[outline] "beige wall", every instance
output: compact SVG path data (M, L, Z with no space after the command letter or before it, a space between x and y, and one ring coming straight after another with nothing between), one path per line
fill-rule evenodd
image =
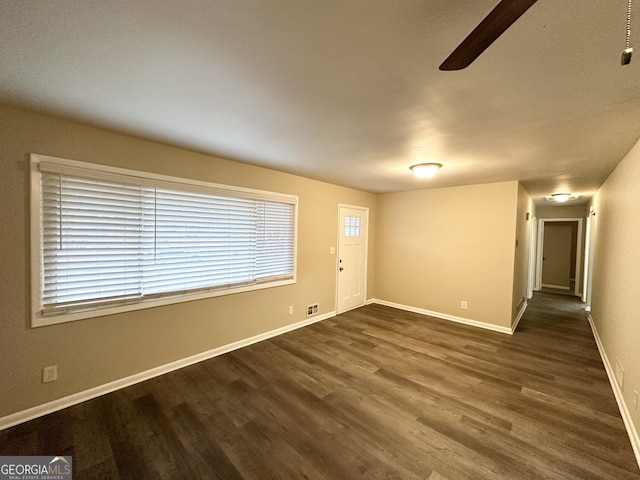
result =
M600 336L607 356L613 368L618 359L624 368L623 395L636 429L640 432L640 410L633 408L633 389L640 390L640 217L637 212L640 201L640 141L633 148L612 173L595 196L592 203L596 215L592 217L593 260L593 281L591 313Z
M536 208L536 214L539 219L556 218L585 218L588 210L586 205L565 206L559 205L561 206L540 206Z
M202 352L306 319L304 306L319 301L321 314L335 310L336 257L329 254L329 248L336 245L339 203L370 207L369 273L374 271L376 215L376 195L261 168L250 166L26 112L0 107L0 159L2 170L0 189L2 260L0 264L1 285L0 320L0 417ZM298 282L294 285L184 303L33 329L29 321L28 153L37 153L202 180L299 195ZM58 365L59 381L45 385L41 383L41 368L49 365ZM367 295L373 297L373 284L370 280ZM294 315L288 315L288 305L294 305Z
M531 235L534 222L535 210L533 201L524 187L518 183L517 202L516 237L513 288L512 311L512 323L516 319L521 307L527 296L528 278L531 249Z
M512 320L512 305L514 274L514 250L516 231L516 210L518 182L508 182L387 194L378 196L378 224L376 230L376 272L374 276L376 297L386 301L510 328ZM459 303L463 300L468 301L468 310L462 310Z

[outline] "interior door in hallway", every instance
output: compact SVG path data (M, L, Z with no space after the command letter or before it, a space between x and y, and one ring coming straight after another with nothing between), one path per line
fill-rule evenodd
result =
M573 245L573 234L572 225L567 222L558 222L545 224L544 237L543 268L542 273L542 286L566 290L570 290L571 284L571 280L575 275L572 270L572 260L575 260L575 251Z
M364 305L366 298L366 274L368 227L368 209L366 208L340 205L339 210L339 230L337 288L337 302L336 311L340 313Z

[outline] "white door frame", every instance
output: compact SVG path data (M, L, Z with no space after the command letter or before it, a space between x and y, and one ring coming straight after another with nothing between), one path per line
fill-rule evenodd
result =
M585 309L587 312L591 311L591 295L593 272L593 244L592 240L593 222L593 217L595 213L592 205L588 213L586 222L585 249L584 272L584 283L583 288L582 301L586 303Z
M580 282L577 280L580 278L582 266L580 260L582 249L582 218L546 218L538 220L538 240L536 270L536 290L541 290L542 286L542 276L544 241L544 231L545 223L562 222L578 222L577 237L575 283L574 293L576 296L580 296Z
M340 249L341 243L341 212L342 208L359 210L363 212L366 220L366 227L364 230L364 240L365 244L364 253L364 270L363 275L364 281L363 290L364 288L363 305L366 303L367 295L368 274L367 270L368 264L368 244L369 222L369 208L367 207L344 204L339 203L338 206L338 212L337 245L335 263L336 279L335 302L335 310L338 314L343 312L338 310L339 294L339 283L340 279L339 270Z
M537 228L538 224L535 216L531 218L530 238L529 245L529 256L527 280L527 298L530 299L533 297L533 292L535 287L536 275L535 277L536 267L536 250Z

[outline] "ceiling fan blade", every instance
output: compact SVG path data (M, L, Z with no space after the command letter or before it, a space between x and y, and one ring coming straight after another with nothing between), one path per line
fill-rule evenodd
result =
M506 30L538 0L502 0L482 21L465 39L439 67L440 70L458 70L466 68L481 54Z

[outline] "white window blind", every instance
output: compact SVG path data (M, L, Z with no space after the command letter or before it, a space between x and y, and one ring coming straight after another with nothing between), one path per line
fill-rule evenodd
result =
M141 303L161 299L182 297L211 292L218 294L285 281L291 282L295 276L296 197L182 180L178 182L155 176L148 178L141 172L121 173L121 169L92 169L90 165L67 161L63 163L40 160L38 167L40 198L40 298L39 313L44 317Z

